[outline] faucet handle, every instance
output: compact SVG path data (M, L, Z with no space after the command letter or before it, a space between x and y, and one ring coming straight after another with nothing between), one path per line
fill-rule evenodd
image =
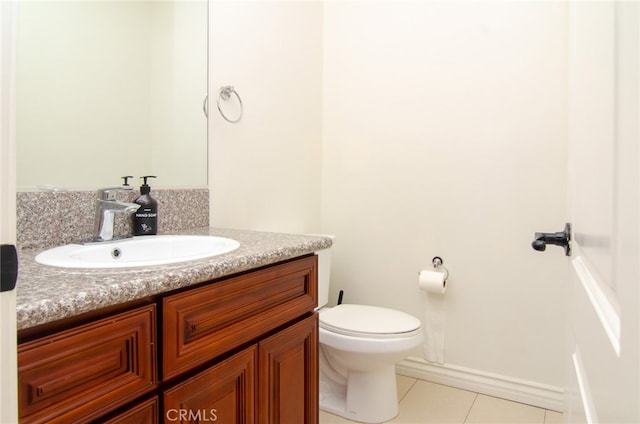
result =
M123 187L110 187L98 189L97 195L99 200L110 201L116 201L116 193L119 191L129 191L133 188Z

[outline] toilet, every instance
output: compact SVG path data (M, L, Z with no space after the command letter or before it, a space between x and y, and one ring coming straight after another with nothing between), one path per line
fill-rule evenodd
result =
M356 421L370 423L380 423L394 418L398 413L398 405L395 368L395 363L407 357L410 351L420 345L423 339L420 320L401 311L374 306L350 304L341 304L334 307L323 307L328 303L330 267L330 248L317 252L318 258L319 333L320 349L319 357L320 379L319 395L320 409Z

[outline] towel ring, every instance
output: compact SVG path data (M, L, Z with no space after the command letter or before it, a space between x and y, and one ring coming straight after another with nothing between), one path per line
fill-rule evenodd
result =
M220 113L225 120L231 123L237 123L242 119L243 115L243 104L241 99L239 95L233 86L222 86L219 91L217 99L217 106ZM240 112L239 116L235 119L230 119L226 116L222 110L220 102L221 99L226 101L230 99L231 94L235 94L237 98L240 105Z

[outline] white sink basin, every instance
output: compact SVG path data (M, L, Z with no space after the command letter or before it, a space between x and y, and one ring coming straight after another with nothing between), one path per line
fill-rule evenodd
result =
M158 235L154 236L143 236L110 242L83 244L72 244L56 247L45 251L37 255L35 259L38 263L51 266L65 268L117 268L138 267L169 264L207 258L230 252L238 248L240 244L234 240L222 237L187 235Z

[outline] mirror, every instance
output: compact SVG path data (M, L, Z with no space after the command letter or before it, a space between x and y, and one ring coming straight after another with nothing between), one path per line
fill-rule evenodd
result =
M134 188L140 185L140 175L157 175L154 186L165 188L207 187L207 119L202 109L207 90L207 0L150 1L146 0L86 0L52 1L21 1L18 10L18 35L16 85L17 190L29 190L45 185L66 189L89 189L121 185L121 176L134 175L130 183Z

